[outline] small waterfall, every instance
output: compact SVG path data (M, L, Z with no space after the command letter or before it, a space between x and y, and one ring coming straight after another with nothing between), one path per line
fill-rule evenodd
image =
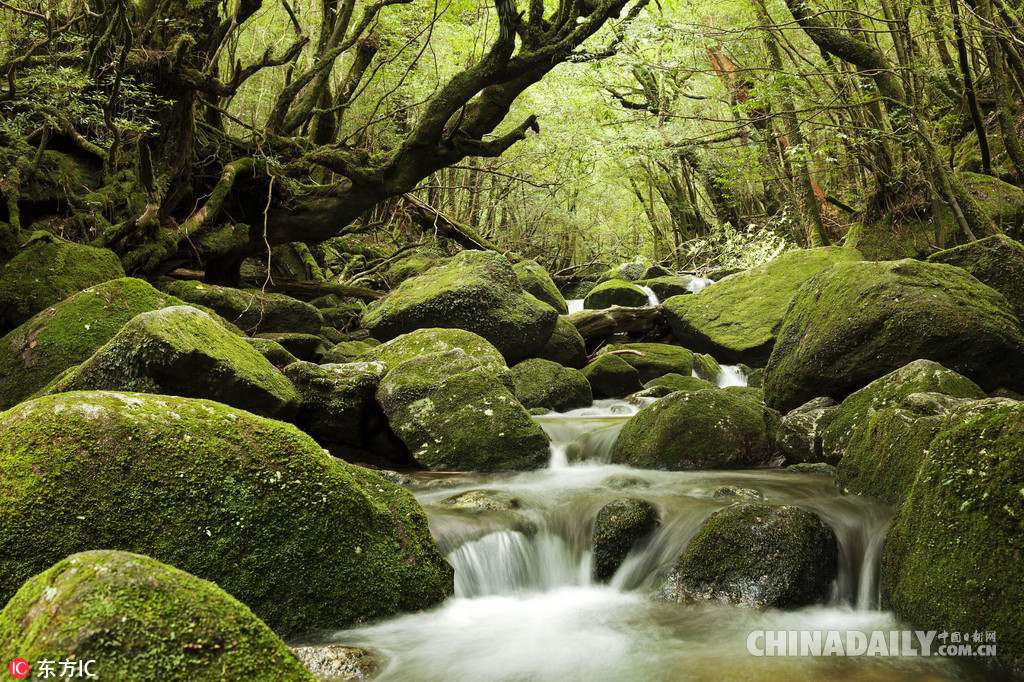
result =
M717 378L716 383L721 389L729 386L748 386L748 381L747 376L739 367L730 365L721 365L721 372Z
M647 294L648 300L648 306L656 306L660 304L660 300L656 293L648 286L640 285L640 288Z
M700 277L692 277L687 285L687 290L691 293L697 293L710 285L714 284L714 281L708 278Z
M612 448L624 424L639 411L640 407L619 399L596 400L590 407L581 408L564 413L551 413L534 417L551 439L551 454L550 467L561 468L577 461L587 461L606 462L610 460Z
M584 308L584 299L580 298L581 299L567 299L565 300L569 314L582 311Z
M571 547L561 538L549 532L540 531L530 538L520 532L507 530L493 533L463 545L446 557L455 571L455 595L461 597L519 594L530 591L544 591L559 587L589 583L589 554L585 559L579 550Z

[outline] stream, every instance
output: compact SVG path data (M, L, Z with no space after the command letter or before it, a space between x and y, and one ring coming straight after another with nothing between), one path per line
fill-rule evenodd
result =
M908 630L890 613L878 610L878 570L882 541L893 513L891 507L867 498L841 495L829 477L775 470L665 472L634 469L607 463L618 432L639 407L620 400L602 400L587 408L535 417L551 438L551 462L547 469L516 474L422 474L411 488L428 514L432 534L455 570L455 595L435 609L328 634L319 643L366 647L383 653L387 663L376 679L430 681L618 680L927 680L962 679L964 671L940 657L755 656L748 652L748 634L759 630L863 632ZM794 504L815 512L834 529L840 545L839 572L827 604L793 610L758 610L719 603L679 604L658 600L661 585L677 558L709 515L735 501L712 497L724 485L758 490L769 504ZM608 585L591 581L591 537L598 510L609 501L638 496L658 507L662 526L635 547ZM441 501L469 490L501 491L519 502L516 509L483 511L452 508ZM746 383L736 368L726 368L721 383Z

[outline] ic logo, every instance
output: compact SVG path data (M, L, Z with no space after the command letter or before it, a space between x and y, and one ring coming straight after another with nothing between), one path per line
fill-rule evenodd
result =
M25 659L17 658L11 661L9 665L9 672L14 678L21 679L27 677L30 671L29 663Z

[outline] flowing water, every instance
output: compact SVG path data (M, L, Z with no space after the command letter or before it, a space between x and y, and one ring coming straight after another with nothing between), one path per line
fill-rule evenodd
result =
M841 495L828 477L772 470L668 472L639 470L609 463L614 442L623 425L640 407L609 399L577 411L535 417L552 439L551 465L544 470L514 474L424 475L412 489L428 514L431 531L455 571L455 595L433 610L330 634L325 642L370 648L383 653L387 661L379 680L467 681L798 680L838 679L909 680L955 679L962 673L945 659L917 657L756 656L748 651L748 636L754 631L893 631L909 629L878 608L878 570L882 539L893 514L890 507L862 497ZM659 600L660 587L674 562L709 515L730 503L713 494L724 485L757 489L769 504L794 504L815 512L834 529L840 545L839 572L827 604L802 609L763 611L717 603L683 605ZM608 585L591 581L591 538L598 509L614 499L642 497L658 508L662 525L634 548ZM499 511L459 510L441 502L462 492L481 489L499 491L518 500L518 507ZM745 381L740 372L730 367L719 382Z

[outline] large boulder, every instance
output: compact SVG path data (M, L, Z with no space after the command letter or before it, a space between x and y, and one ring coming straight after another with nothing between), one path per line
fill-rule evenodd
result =
M592 537L593 555L592 572L594 580L601 582L609 582L635 545L657 527L660 522L657 510L647 501L635 499L621 499L606 504L598 512Z
M317 334L324 323L323 315L316 307L282 294L263 292L257 289L239 289L214 285L188 280L179 280L164 286L165 291L186 302L207 307L250 334L261 333L294 333Z
M169 679L274 681L278 680L314 680L294 653L250 609L216 585L146 556L118 551L97 550L73 554L25 582L0 614L0 656L7 662L17 657L32 661L81 661L89 670L73 668L79 677L142 682L161 682Z
M605 271L599 274L597 279L598 283L614 280L630 282L643 278L653 264L648 260L644 258L639 258L634 261L620 264L609 268Z
M423 328L402 335L366 351L360 357L361 362L380 362L388 369L395 367L401 363L428 355L458 349L474 360L480 368L488 370L500 376L508 376L508 369L503 357L496 347L480 335L460 329L430 328Z
M930 359L973 380L984 390L1024 388L1024 331L1003 296L962 269L943 264L906 260L889 262L840 262L809 281L795 296L766 369L765 392L768 405L785 412L815 397L827 396L837 400L916 359Z
M125 276L121 263L112 251L62 241L48 235L33 242L0 268L0 331L16 327L46 308L92 286Z
M830 398L822 397L812 400L792 410L782 417L777 438L777 446L786 458L786 464L793 465L808 463L817 463L825 461L822 433L836 416L836 402Z
M386 341L417 329L435 327L464 329L478 334L493 344L510 364L531 356L542 347L554 329L558 316L556 311L524 291L511 265L502 255L493 252L464 251L446 263L435 266L421 275L406 280L384 297L369 306L363 318L363 326L377 338Z
M638 286L629 282L618 279L611 279L599 284L589 291L584 298L584 309L603 309L616 305L630 307L640 307L648 304L648 294Z
M523 290L531 294L540 301L549 305L560 314L567 314L568 310L565 300L547 271L534 260L523 260L513 266Z
M207 313L189 306L174 306L140 314L130 321L109 341L78 367L57 380L46 390L51 393L81 390L104 390L152 393L210 399L270 417L287 418L295 414L300 398L291 382L258 351L241 337L229 332Z
M1004 235L1000 234L930 255L928 261L948 264L963 268L982 282L1004 295L1019 320L1024 321L1024 245Z
M377 391L376 399L383 409L393 430L403 441L420 464L432 470L472 470L479 471L533 469L545 466L549 455L548 438L495 372L461 348L456 347L445 351L429 353L391 364Z
M182 301L157 290L144 281L131 278L121 278L103 283L75 294L36 315L0 340L0 409L6 409L36 393L64 371L86 360L101 346L110 340L126 323L141 313L169 306L182 305Z
M999 662L1019 674L1024 673L1024 617L1020 606L1024 601L1024 534L1022 528L1024 509L1024 404L1005 400L1000 405L987 401L959 415L930 442L928 454L886 536L882 568L882 601L885 608L892 609L902 620L922 630L997 632Z
M534 358L519 363L512 368L512 377L515 387L515 398L526 408L544 408L561 412L588 406L593 402L592 389L586 377L578 370L566 367L548 360Z
M636 284L646 286L653 291L660 301L663 301L674 296L694 293L696 288L693 282L695 278L691 276L685 276L674 275L670 276L660 276L650 279L639 280Z
M579 369L585 366L587 362L587 354L584 340L575 326L565 317L559 316L555 329L543 347L536 353L537 357L553 361L568 367Z
M644 388L638 371L628 363L618 354L605 354L600 356L583 368L582 373L591 385L593 398L623 398Z
M666 599L679 602L709 600L747 605L757 608L794 608L824 602L838 570L838 543L834 532L815 514L794 506L773 507L762 504L737 504L712 515L686 548L663 589Z
M113 392L77 392L45 397L24 403L0 415L0 468L4 473L0 510L0 603L9 599L26 579L73 552L111 547L145 554L213 582L246 605L277 632L290 633L337 627L399 611L423 609L443 599L453 587L453 573L429 535L426 516L412 495L373 472L335 460L297 427L206 400Z
M667 320L680 344L696 352L709 353L722 362L763 366L771 353L790 300L800 287L813 276L837 262L859 261L862 255L854 249L838 248L820 248L786 252L764 265L734 274L692 295L676 296L662 302L662 306Z
M645 383L661 376L672 373L689 376L694 368L694 354L685 348L663 343L630 343L628 344L609 344L602 349L602 354L613 353L637 370L641 383Z
M694 392L679 392L671 394L644 408L630 419L622 429L614 446L612 462L640 468L678 470L751 467L767 465L773 456L775 435L778 428L778 415L758 401L737 392L715 389L707 389Z

